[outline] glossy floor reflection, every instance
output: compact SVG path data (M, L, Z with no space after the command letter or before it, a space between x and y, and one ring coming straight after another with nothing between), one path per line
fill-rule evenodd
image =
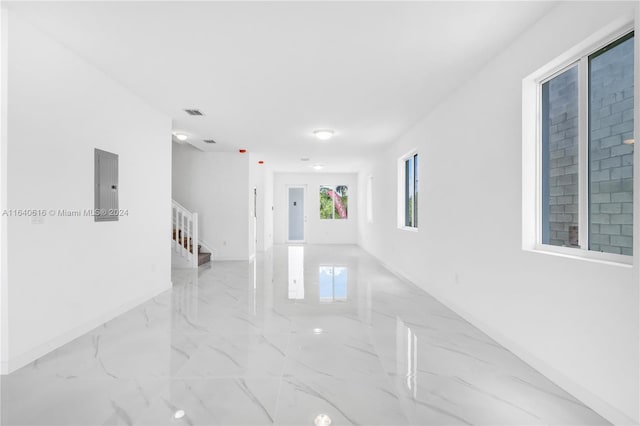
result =
M278 246L251 262L218 262L200 271L174 270L173 289L81 337L2 380L2 425L239 425L268 424L299 425L330 424L395 425L432 425L473 424L496 425L555 424L561 425L608 424L605 420L421 290L393 275L355 246Z

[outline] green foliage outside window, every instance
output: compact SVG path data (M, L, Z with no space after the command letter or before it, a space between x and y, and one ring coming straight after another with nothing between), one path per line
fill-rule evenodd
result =
M348 187L345 185L339 185L334 188L330 186L320 186L320 219L346 219L348 216Z

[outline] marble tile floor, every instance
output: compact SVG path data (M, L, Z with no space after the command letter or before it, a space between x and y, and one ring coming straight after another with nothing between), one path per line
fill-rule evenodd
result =
M419 288L391 274L374 259L355 246L308 246L277 246L251 262L216 262L199 270L173 270L174 288L75 340L1 380L2 425L327 425L329 418L332 425L598 425L609 423Z

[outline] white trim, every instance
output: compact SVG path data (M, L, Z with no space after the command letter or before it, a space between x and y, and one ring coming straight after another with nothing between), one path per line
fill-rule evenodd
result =
M588 73L589 69L588 64L588 57L584 55L579 62L578 67L578 153L579 160L578 165L578 244L581 250L588 251L589 231L589 172L589 108ZM539 226L542 222L538 222Z
M397 268L393 267L372 253L358 246L374 258L386 269L403 280L408 282L424 291L495 341L561 388L570 394L600 415L614 424L619 425L637 425L637 423L620 410L564 374L543 360L534 355L522 346L460 307L460 306L441 294L441 291L427 280L421 280L425 285L419 285L410 277Z
M629 33L634 30L634 16L619 18L568 51L524 78L522 84L522 250L524 250L625 266L633 265L636 249L633 256L605 253L588 250L589 207L588 178L588 56ZM580 248L563 247L541 244L542 238L542 153L541 110L541 85L574 66L578 66L579 80L578 100L579 106L578 150L579 156L579 214L578 227ZM639 217L636 207L638 197L634 197L634 229ZM635 84L637 97L639 81L637 67L636 69ZM635 126L636 141L639 127ZM634 174L634 193L637 180ZM634 230L634 247L636 246L636 235ZM634 157L634 164L640 164L636 161L637 153ZM636 111L638 103L636 99Z
M555 255L563 257L589 261L624 267L633 267L633 256L624 255L587 250L579 248L568 247L540 244L536 244L534 248L525 250L544 254Z
M207 250L211 255L212 260L213 260L215 249L211 249L212 245L206 242L200 238L199 240L199 244L203 247L202 248Z
M172 289L172 284L170 281L167 286L159 289L155 289L149 292L144 296L137 298L122 305L104 314L98 316L89 321L29 350L2 362L0 366L0 374L5 375L17 370L40 358L50 352L64 345L132 309L146 302L163 293Z
M221 257L219 258L213 259L212 257L211 262L250 262L250 257Z
M181 204L176 201L177 200L172 199L172 203L184 210L190 213L192 212Z
M410 227L402 225L403 226L398 227L398 229L405 231L413 232L415 233L419 232L417 227Z
M543 360L534 355L525 348L477 318L434 290L431 286L427 285L427 289L422 288L443 304L501 345L548 379L606 419L617 425L636 425L637 423L622 412L586 388L564 374Z
M634 178L633 197L634 201L633 208L634 225L633 226L633 243L634 265L640 265L640 225L636 219L640 219L640 185L637 184L640 178L640 174L639 167L634 165L640 165L640 149L634 148L634 157L633 180ZM634 109L634 124L635 122L634 135L635 141L640 141L640 43L635 42L635 62L634 67L636 71L635 76ZM635 267L633 273L634 278L633 282L637 289L640 285L640 268ZM636 34L640 33L640 7L636 6ZM636 418L640 421L640 407L636 412ZM636 302L636 306L640 305L640 294Z
M522 177L522 250L533 249L537 241L540 241L538 218L541 208L538 193L539 185L538 185L540 157L539 130L538 125L541 116L540 107L540 86L533 77L523 79L522 88Z
M631 15L616 20L590 36L583 41L529 75L523 79L529 81L531 80L537 84L547 81L571 66L573 63L577 62L584 56L588 56L628 33L634 30L634 17Z

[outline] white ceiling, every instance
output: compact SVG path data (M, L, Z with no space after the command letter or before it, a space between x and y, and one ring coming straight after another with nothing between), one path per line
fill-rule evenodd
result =
M233 151L242 148L258 154L275 170L309 170L310 163L326 163L325 171L356 171L358 160L398 137L432 109L438 102L555 5L551 2L471 2L80 2L10 3L11 9L174 119L174 130L190 134L190 142L204 150ZM310 132L318 127L336 129L336 136L329 142L317 142ZM206 117L188 117L183 108L201 108ZM200 142L208 137L219 143L212 146ZM312 161L303 164L299 158L308 156Z

